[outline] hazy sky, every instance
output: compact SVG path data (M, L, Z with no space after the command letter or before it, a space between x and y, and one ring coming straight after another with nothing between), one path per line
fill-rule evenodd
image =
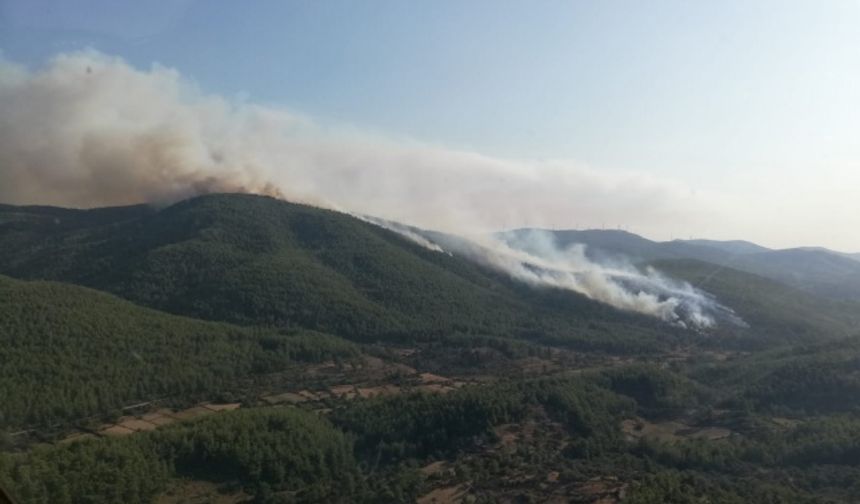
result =
M477 154L515 162L569 162L596 172L661 180L686 193L676 219L661 212L650 223L616 214L562 215L535 224L559 226L626 226L655 238L690 236L751 239L772 246L821 245L860 252L860 1L480 1L389 1L155 2L0 0L0 48L7 59L36 69L56 54L91 48L145 70L155 62L174 69L206 93L217 94L232 102L272 105L311 119L320 127ZM688 210L699 218L679 215Z

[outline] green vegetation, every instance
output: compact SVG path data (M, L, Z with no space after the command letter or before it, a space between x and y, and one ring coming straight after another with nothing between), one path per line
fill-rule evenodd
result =
M192 476L213 481L222 481L248 487L248 491L267 501L275 491L297 492L294 501L313 502L352 494L360 483L349 443L343 434L315 415L293 410L268 410L237 411L133 437L74 443L70 445L37 449L25 455L0 457L0 480L21 502L53 504L146 503L164 490L171 476Z
M583 453L592 452L599 446L617 441L618 433L614 426L620 420L622 412L629 411L629 403L587 382L580 380L538 380L464 390L444 396L420 394L390 398L381 398L360 403L335 413L333 421L346 430L358 434L357 449L360 454L376 463L389 463L409 458L445 457L469 445L482 436L491 436L491 428L498 425L523 420L532 408L538 406L545 408L573 432L582 438L578 447Z
M852 411L860 408L860 339L856 337L805 345L800 345L758 353L731 362L698 366L691 370L691 375L701 382L708 383L715 389L722 390L721 397L726 398L729 405L742 406L746 403L769 412L790 415L798 415Z
M212 491L250 502L412 502L433 492L474 502L622 501L636 503L853 502L860 491L860 311L850 302L827 300L751 274L712 264L674 258L656 263L660 270L705 288L740 315L750 327L723 326L708 332L683 331L652 319L618 311L567 291L532 288L459 258L425 249L391 232L342 214L255 196L210 195L158 210L143 206L82 211L40 207L0 207L0 274L0 326L0 485L25 503L78 503L151 502L186 484L206 483ZM177 422L117 439L87 435L57 443L71 428L117 434L95 427L132 404L158 400L177 407L220 398L242 401L241 409L191 420L177 413L166 420ZM630 235L603 236L608 247L630 246Z
M705 387L679 374L662 369L652 365L634 365L604 372L601 376L606 386L614 392L630 397L635 400L639 410L639 414L652 418L672 418L682 414L684 410L696 407L705 403L711 394Z
M494 438L492 427L524 418L536 407L545 408L577 437L576 457L592 457L620 446L620 435L614 427L631 405L583 380L539 380L459 391L446 396L419 394L349 404L335 413L334 425L312 413L283 408L240 410L125 438L81 442L33 450L26 454L0 456L0 482L25 502L50 503L147 502L165 489L170 477L187 477L237 486L266 503L290 493L290 502L316 502L342 499L374 501L413 499L421 481L399 464L406 460L424 460L432 456L452 455L475 444L477 440ZM377 481L364 481L361 466L365 474L379 473Z
M636 366L573 378L545 378L504 381L493 385L475 386L443 395L420 393L339 404L328 420L315 413L293 408L264 408L225 413L124 438L83 441L0 456L0 482L25 502L149 502L178 477L214 482L227 492L242 491L261 502L410 502L442 480L455 485L469 480L476 502L491 502L501 495L517 495L540 502L540 487L527 479L517 488L518 475L556 473L560 484L576 492L596 486L595 478L611 476L610 484L627 486L631 502L819 502L824 495L833 502L847 502L860 485L860 418L852 413L801 421L789 427L773 424L763 412L748 411L737 416L714 416L713 412L689 421L717 421L738 430L738 434L719 440L681 436L673 440L644 437L634 442L624 440L620 421L657 404L674 404L686 397L699 397L697 411L704 413L712 404L710 396L699 392L701 385L654 367ZM414 469L435 460L448 461L450 471L429 478ZM513 445L505 435L514 428Z
M636 352L653 351L685 335L650 318L620 312L567 291L534 289L456 257L428 250L392 232L347 215L258 196L242 195L210 195L189 200L159 211L113 209L115 220L107 209L101 219L86 219L68 210L70 217L53 209L17 207L0 208L0 272L18 278L71 282L110 292L134 302L171 313L239 324L291 329L300 328L316 330L360 341L423 341L454 332L529 339L587 349Z
M44 426L113 412L131 403L163 398L208 399L219 392L234 389L251 376L280 370L296 361L318 361L334 357L350 357L359 353L353 344L325 334L305 332L282 334L178 317L139 307L109 295L81 287L45 282L23 282L0 276L0 427Z

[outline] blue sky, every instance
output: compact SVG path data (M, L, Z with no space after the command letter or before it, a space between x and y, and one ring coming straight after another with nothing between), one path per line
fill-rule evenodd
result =
M158 2L0 0L0 48L8 59L36 67L57 53L89 48L120 57L139 69L156 62L174 68L205 91L240 101L278 105L307 115L315 121L509 159L568 159L605 172L635 172L680 181L694 191L714 193L724 206L744 205L746 214L774 212L747 224L736 214L734 227L716 228L714 234L758 238L776 245L815 243L860 249L860 236L849 236L856 208L847 189L860 165L860 2L845 0L824 2L766 1L346 1L198 2L167 0ZM773 208L781 204L797 211L790 223L803 228L795 235L767 235L764 226L789 226ZM827 217L831 228L814 230Z

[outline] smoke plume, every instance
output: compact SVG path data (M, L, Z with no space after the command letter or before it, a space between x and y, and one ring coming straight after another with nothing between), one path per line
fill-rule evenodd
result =
M541 230L527 230L516 233L497 235L495 249L501 251L501 256L505 257L503 268L525 281L541 285L549 285L578 292L592 299L606 303L621 309L653 316L683 328L706 329L714 327L719 320L739 326L747 325L730 309L720 304L711 296L693 287L688 283L667 278L649 265L642 270L626 262L616 260L611 263L600 263L588 258L585 246L581 244L573 244L565 248L560 247L552 233Z
M481 238L480 259L525 281L571 289L624 309L651 314L673 322L694 321L697 326L708 326L708 316L694 307L705 304L701 294L667 282L653 272L639 273L626 268L613 269L590 262L577 250L558 251L549 246L538 256L486 237L487 231L513 227L598 226L602 223L624 222L646 232L652 223L693 219L689 208L703 208L687 189L677 184L633 174L607 174L564 161L527 162L502 159L324 126L290 111L204 93L174 70L156 65L145 71L134 68L122 60L92 51L59 54L41 69L30 69L0 58L0 203L89 207L147 202L167 203L206 192L249 192L276 195L294 201ZM451 253L466 253L413 234L412 239ZM642 288L645 284L663 289Z
M559 246L555 236L549 231L534 229L465 238L449 234L420 230L376 219L367 220L397 232L423 246L435 250L460 256L504 272L513 278L532 285L575 291L591 299L611 305L622 310L653 316L679 327L700 330L714 328L719 321L744 328L747 324L730 309L720 304L716 299L684 282L665 277L652 267L640 269L618 258L610 262L599 262L588 258L584 244L573 244L567 247Z

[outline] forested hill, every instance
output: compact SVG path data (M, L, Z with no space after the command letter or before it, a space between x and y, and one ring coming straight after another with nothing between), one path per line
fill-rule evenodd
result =
M590 348L595 347L636 350L670 343L678 332L650 318L624 313L570 292L530 288L460 258L428 250L392 232L344 214L259 196L226 194L194 198L160 210L135 207L84 212L40 207L0 207L0 273L23 279L41 279L74 283L117 294L133 302L177 314L249 325L315 329L358 340L431 338L440 334L463 333L521 337Z
M305 362L357 355L358 351L353 344L326 334L302 332L283 334L179 317L140 307L107 294L76 286L49 282L29 282L14 280L0 275L0 421L0 432L9 427L45 426L113 412L130 403L175 397L204 399L239 386L251 376L279 371L295 361Z
M253 195L207 195L160 209L143 206L86 210L0 206L0 485L23 503L189 502L433 502L454 492L473 502L764 502L855 502L860 486L860 343L856 302L826 300L766 278L710 263L675 258L655 263L661 271L707 289L749 323L701 332L681 330L652 318L619 311L567 291L533 288L461 258L422 247L400 235L347 215Z

